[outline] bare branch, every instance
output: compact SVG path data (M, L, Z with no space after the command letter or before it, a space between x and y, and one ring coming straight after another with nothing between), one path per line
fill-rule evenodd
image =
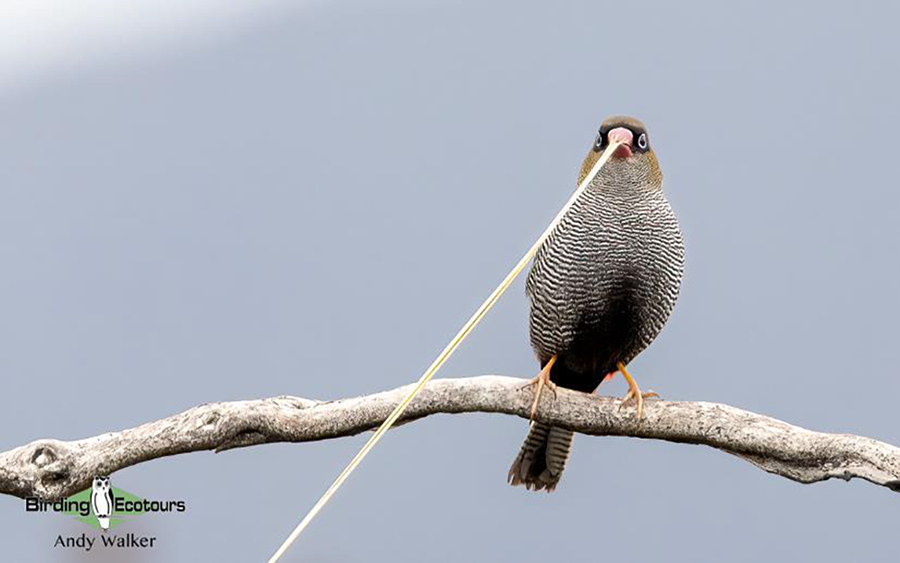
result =
M130 429L74 441L43 439L0 454L0 493L21 497L62 498L88 487L94 475L106 475L135 464L162 457L203 450L219 451L273 442L305 442L354 435L377 427L409 389L405 387L367 396L323 403L294 397L205 404L176 415ZM702 402L647 401L642 421L635 420L633 408L619 409L619 400L559 389L557 399L545 392L537 418L584 434L622 436L706 445L738 456L765 470L805 484L835 478L860 478L900 492L900 448L869 438L845 434L831 434L815 432L726 405ZM474 378L433 380L410 405L401 421L407 422L437 413L489 412L529 418L532 395L520 379L498 376L482 376Z

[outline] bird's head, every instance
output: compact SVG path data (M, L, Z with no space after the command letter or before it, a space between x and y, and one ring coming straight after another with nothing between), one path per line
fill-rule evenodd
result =
M605 176L652 186L661 186L662 176L657 159L651 147L649 137L644 124L635 118L624 116L614 116L603 121L592 146L582 165L578 183L580 184L589 173L597 161L611 145L618 141L622 143L615 150L606 166Z

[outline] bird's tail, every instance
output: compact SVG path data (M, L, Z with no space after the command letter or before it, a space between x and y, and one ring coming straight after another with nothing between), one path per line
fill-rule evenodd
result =
M101 528L104 532L108 530L110 522L108 517L102 516L98 516L97 518L100 526Z
M557 485L569 456L574 435L573 431L558 427L554 427L538 422L533 422L520 451L509 471L508 480L512 486L523 485L530 490L542 490L553 491Z

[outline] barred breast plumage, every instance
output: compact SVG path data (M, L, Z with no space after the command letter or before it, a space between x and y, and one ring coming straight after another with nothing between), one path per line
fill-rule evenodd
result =
M531 302L530 339L542 367L556 355L549 379L560 386L591 393L607 375L616 371L618 363L627 364L654 340L668 318L678 297L684 262L684 245L677 220L662 191L662 175L642 124L633 118L616 117L605 120L582 168L583 179L609 143L609 134L629 139L605 165L538 251L525 286ZM512 484L523 484L529 488L554 490L568 456L572 438L571 431L535 423L508 475Z

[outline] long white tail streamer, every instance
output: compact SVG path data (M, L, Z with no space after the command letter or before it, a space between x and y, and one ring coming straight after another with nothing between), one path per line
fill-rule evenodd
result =
M327 503L353 471L402 414L408 405L440 368L499 299L534 256L541 246L579 197L591 183L596 175L609 159L620 143L611 143L591 169L590 173L581 183L550 224L500 284L481 305L423 374L414 387L396 407L302 520L270 559L268 563L275 563L289 548L318 513Z

